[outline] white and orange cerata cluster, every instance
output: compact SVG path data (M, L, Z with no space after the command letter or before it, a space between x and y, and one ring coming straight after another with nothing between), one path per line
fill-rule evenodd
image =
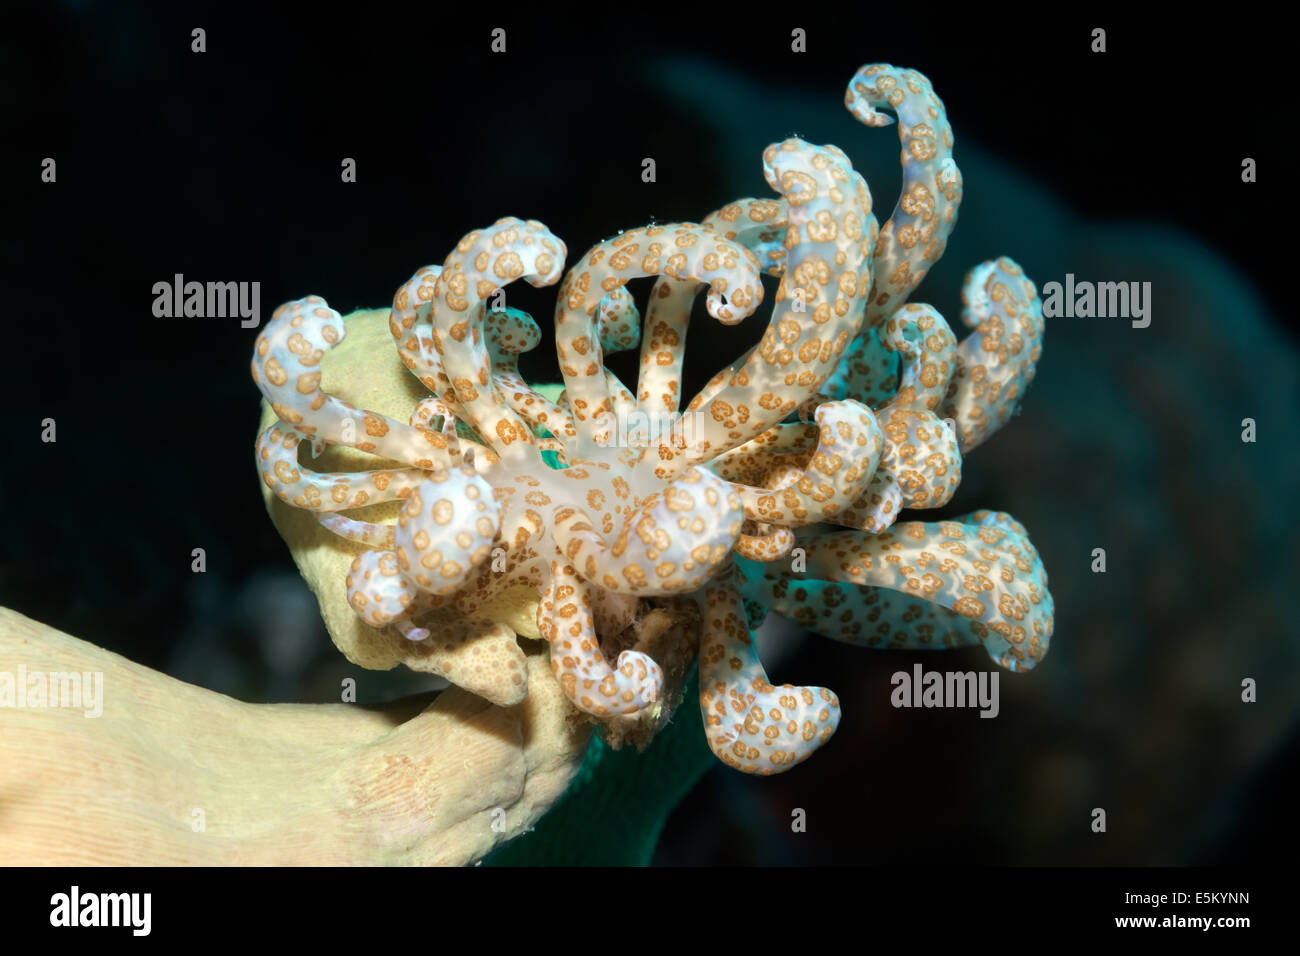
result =
M400 360L431 393L400 422L321 391L321 359L347 332L341 316L315 295L281 306L256 341L252 375L279 419L257 442L257 464L265 484L285 503L309 511L358 551L347 580L348 602L365 623L428 642L449 610L466 622L504 590L523 585L537 592L537 633L550 644L551 668L573 706L608 722L664 706L665 672L650 652L608 647L650 600L672 597L695 602L699 623L684 640L698 643L700 703L709 745L722 762L748 773L781 773L828 741L839 723L839 698L827 688L771 685L758 656L744 604L754 602L829 638L865 646L921 649L980 644L1002 668L1028 670L1047 652L1054 614L1044 569L1022 526L1007 514L984 511L945 521L898 520L902 511L942 508L961 479L962 459L1010 419L1033 377L1045 327L1036 287L1009 258L974 267L964 282L962 320L972 330L960 343L941 313L908 298L943 252L963 194L944 107L924 75L878 63L858 70L846 93L847 108L867 126L899 125L903 191L889 219L879 227L867 184L840 149L791 138L763 151L763 169L777 198L736 200L700 220L625 230L566 266L566 245L540 222L507 218L467 234L441 264L421 267L395 295L389 325ZM760 342L684 402L682 376L691 306L702 289L712 318L731 325L754 313L764 298L763 273L780 278L768 324ZM523 381L517 359L542 340L530 314L493 305L498 291L519 278L537 287L559 283L554 332L564 392L550 398ZM342 444L377 457L373 471L314 473L299 460L300 443ZM604 365L605 354L640 347L639 381L630 389ZM346 514L364 504L402 499L396 523L369 523ZM639 276L654 278L644 319L624 285Z

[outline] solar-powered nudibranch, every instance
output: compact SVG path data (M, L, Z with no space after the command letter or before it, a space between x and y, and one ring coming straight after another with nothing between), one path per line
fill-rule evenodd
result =
M709 745L720 760L747 773L787 771L828 740L839 723L839 700L828 688L769 684L751 633L745 602L756 603L833 639L871 647L934 648L980 644L1002 668L1031 669L1047 651L1054 615L1044 569L1022 526L1006 514L982 511L952 521L898 521L901 511L941 508L959 486L962 458L1009 420L1033 377L1045 326L1035 285L1006 257L976 266L964 281L962 319L973 331L960 343L936 308L906 300L941 255L956 219L963 188L944 107L921 73L873 64L857 71L845 104L868 127L899 121L903 192L889 220L879 229L867 184L840 149L791 138L764 150L763 169L778 198L737 200L696 222L645 226L600 242L565 272L566 245L538 221L506 218L467 234L440 265L422 267L395 294L389 325L400 360L431 392L402 422L352 405L320 389L322 356L347 333L340 315L315 296L282 305L257 339L252 375L280 421L259 437L256 459L265 483L283 502L309 511L358 552L346 584L351 607L371 626L395 628L412 641L434 641L447 611L468 622L500 592L522 585L537 592L536 635L549 642L551 667L571 704L599 721L663 717L668 701L663 669L650 652L612 643L645 608L670 597L698 608L697 624L676 638L698 648L700 703ZM762 340L683 405L682 369L692 303L703 288L712 318L733 325L759 308L764 272L781 280ZM554 401L522 380L516 361L542 338L528 313L490 305L498 290L520 278L538 287L559 283L555 330L564 391ZM354 473L315 473L299 462L299 443L342 444L403 465ZM603 355L640 346L640 372L634 393L604 366ZM345 514L360 505L396 499L405 503L395 524L370 523ZM644 319L624 285L637 277L655 277ZM643 423L663 420L691 427L650 430Z

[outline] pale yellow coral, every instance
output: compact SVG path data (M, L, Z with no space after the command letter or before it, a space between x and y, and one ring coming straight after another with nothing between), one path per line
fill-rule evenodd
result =
M515 588L493 599L478 611L475 626L445 618L438 622L433 640L410 642L392 628L375 628L362 621L349 604L345 582L354 557L367 549L364 544L348 541L324 528L312 513L283 503L262 483L261 492L273 522L284 539L300 572L317 598L326 627L336 645L354 664L369 669L386 670L402 664L419 671L438 673L454 683L505 707L518 702L526 685L520 678L525 657L514 634L537 638L536 614L539 595L528 588ZM404 421L428 390L407 372L394 351L388 327L389 309L360 310L345 317L347 336L321 360L321 389L354 404ZM343 445L329 445L311 466L318 471L360 471L382 466L382 461ZM384 525L394 523L404 502L394 501L365 506L348 513L358 519ZM263 400L259 433L276 423L276 415Z
M0 707L0 865L210 865L467 864L532 826L565 790L581 761L590 732L563 698L540 648L525 658L529 695L516 707L502 708L454 687L430 704L410 700L374 709L351 704L249 704L178 681L0 607L0 670L33 674L103 674L102 714L95 718L74 707Z

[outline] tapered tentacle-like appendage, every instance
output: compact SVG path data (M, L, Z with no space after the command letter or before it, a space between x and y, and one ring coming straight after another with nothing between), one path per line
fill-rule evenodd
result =
M985 262L966 277L962 318L973 331L960 344L937 309L907 300L943 252L963 190L944 107L922 74L877 63L857 71L844 102L868 126L899 122L903 191L886 225L879 229L866 183L839 148L790 139L765 149L762 167L775 198L736 200L694 223L646 226L619 232L564 269L565 245L538 221L507 218L467 234L441 264L421 267L395 293L387 327L403 365L430 391L402 423L321 391L321 360L346 332L341 318L316 296L286 304L257 338L252 373L279 421L265 425L256 450L260 478L280 502L310 513L347 554L346 599L362 621L409 639L381 641L412 668L439 674L505 707L519 702L526 688L515 630L549 641L552 670L574 708L603 725L610 743L643 745L671 716L698 645L700 701L708 744L720 760L747 773L769 774L791 769L831 737L839 721L838 699L823 687L772 686L758 658L744 606L750 600L835 639L863 646L918 649L979 644L1005 668L1027 671L1044 656L1053 630L1046 573L1023 528L1005 514L981 511L959 520L924 523L899 517L904 510L940 508L954 497L967 455L1015 414L1041 355L1043 316L1035 287L1009 258ZM763 337L691 396L683 394L686 342L695 301L703 291L711 318L734 325L760 307L763 274L780 279ZM555 312L556 353L564 387L528 385L519 363L544 337L531 315L505 304L502 289L518 278L540 287L560 281ZM306 441L315 455L337 443L376 457L369 472L315 471L299 450ZM638 381L632 391L604 364L606 354L639 348ZM644 323L628 282L652 277ZM339 394L364 397L368 383ZM401 505L348 513L384 501Z
M767 775L784 771L805 760L832 736L840 720L839 700L830 690L819 687L774 686L768 681L749 629L741 595L732 581L720 581L705 588L699 600L702 615L699 675L701 713L709 746L722 762L748 773Z
M751 595L824 636L861 645L921 648L982 644L992 660L1013 671L1032 669L1046 653L1052 633L1054 607L1043 566L1022 525L1004 513L980 511L956 520L932 523L905 522L878 536L842 531L800 541L807 553L806 573L768 570L761 579L750 576Z
M318 454L326 443L348 445L361 451L427 468L448 464L445 439L424 430L354 406L320 390L320 363L326 352L344 338L345 330L341 316L320 297L311 296L280 306L257 339L252 364L253 379L282 423L292 426L295 433L313 442L313 448Z
M396 554L399 568L421 591L440 596L455 593L474 569L488 558L500 527L500 517L490 484L467 467L432 474L408 499L399 517L396 532Z
M885 64L870 64L859 69L845 93L845 104L858 120L869 126L887 126L893 121L878 109L893 109L898 118L903 178L900 198L890 218L881 229L873 264L874 283L866 316L866 327L875 326L902 305L943 253L947 239L955 225L962 196L962 177L952 156L953 137L944 106L923 74Z
M956 365L957 341L943 316L930 306L922 304L908 304L899 309L882 327L882 341L886 348L901 355L902 368L898 390L890 404L899 407L910 407L937 412L945 396Z
M884 445L884 436L872 410L853 401L823 403L817 410L817 445L804 465L799 454L769 456L762 487L741 486L746 518L762 523L792 527L828 520L853 503L865 490L879 462Z
M961 456L952 426L931 410L939 406L955 367L956 341L943 317L930 306L910 304L900 309L878 331L885 348L901 356L901 387L876 415L886 441L876 469L852 504L826 516L831 523L877 534L892 525L902 508L938 508L950 501L961 480Z
M638 383L639 402L644 409L662 413L676 413L680 408L685 345L690 313L699 285L692 281L662 277L654 284L646 319L646 326L641 343L641 364Z
M436 396L441 396L450 390L450 383L443 372L432 338L432 325L429 318L430 306L442 267L438 265L426 265L417 270L415 274L399 288L394 296L389 323L389 330L397 345L397 354L405 366Z
M774 276L783 276L788 255L787 242L789 223L789 207L784 200L750 198L732 202L703 219L704 225L751 250L765 273Z
M355 473L333 472L315 472L299 463L298 448L307 437L281 424L268 428L259 438L256 451L258 466L264 482L279 498L296 507L323 512L334 512L404 497L423 480L425 473L419 469L378 469L374 471Z
M897 487L903 508L939 508L950 501L961 479L961 458L955 435L950 425L932 412L888 406L877 415L887 440L879 471L885 483L884 488ZM872 495L879 491L868 485L867 494Z
M647 411L675 413L679 410L685 345L692 305L701 283L661 276L651 294L645 336L642 341L638 399ZM705 218L700 225L750 250L762 270L771 275L782 275L786 256L787 220L785 203L776 200L743 199L729 205Z
M795 543L795 535L790 529L760 522L747 521L737 542L735 548L737 554L750 560L763 562L776 560L790 553Z
M349 602L360 617L373 627L382 627L400 622L408 624L413 617L431 608L433 604L423 599L419 591L399 567L396 554L391 551L369 550L357 556L354 560L346 583ZM413 640L420 640L428 636L427 632L410 626L403 629L404 635Z
M356 557L347 583L349 604L367 623L377 627L395 624L410 640L424 640L430 633L412 623L415 617L443 603L440 599L458 592L473 571L488 558L500 527L500 516L490 485L467 465L450 470L431 473L407 498L394 531L394 550L370 550Z
M894 523L904 505L902 490L897 476L893 470L879 466L863 493L853 504L830 519L833 524L874 534L885 530Z
M603 363L602 336L617 340L617 302L610 305L605 297L636 277L657 276L709 285L709 313L722 322L736 323L754 311L763 295L757 262L748 250L694 223L676 223L627 231L594 247L568 274L560 290L556 319L557 350L566 393L578 430L577 457L590 457L612 441L609 419L615 415ZM602 312L602 301L609 306Z
M451 387L442 397L461 408L463 418L502 458L517 462L527 461L533 442L532 428L515 410L505 403L491 381L491 362L482 327L486 303L498 290L520 277L535 286L551 285L559 279L566 254L565 245L540 223L507 217L465 236L443 265L432 294L430 310L434 344Z
M661 490L630 506L619 504L627 485L616 473L594 488L600 475L609 476L611 472L593 463L578 463L556 476L561 488L570 483L587 489L585 497L565 494L564 501L580 500L583 504L556 504L552 514L552 533L562 552L585 579L614 592L645 594L677 593L697 589L724 563L740 533L743 513L739 496L727 482L704 470L691 469Z
M819 147L791 138L764 151L764 168L769 184L781 193L788 213L784 245L788 255L770 321L759 345L742 360L719 374L692 400L688 409L703 411L701 431L680 463L708 461L777 425L820 388L833 371L861 323L877 229L869 191L842 152L833 146ZM762 234L744 231L737 240Z
M610 667L601 651L595 627L589 584L577 575L572 566L555 560L551 569L551 582L538 608L538 626L542 636L551 643L551 667L569 700L582 711L600 717L633 713L656 702L663 680L662 670L652 659L639 651L628 650L621 653L614 667Z
M606 293L598 304L597 312L599 327L599 336L602 352L607 354L634 349L640 344L641 338L640 314L631 296L624 287L619 286Z
M963 323L976 330L959 344L956 355L956 367L940 414L956 420L961 448L968 453L989 438L1014 415L1032 379L1040 356L1044 325L1042 305L1035 286L1014 261L1004 257L979 265L968 274L963 288Z
M878 407L897 393L899 356L882 342L880 328L869 328L864 326L848 348L842 360L819 393L805 400L800 409L800 419L811 420L817 406L826 401L851 397L871 407Z
M504 402L534 428L543 428L557 436L576 436L571 414L527 385L518 369L518 356L532 350L541 340L541 331L532 317L521 310L509 309L488 311L484 323L484 331L491 358L493 386Z

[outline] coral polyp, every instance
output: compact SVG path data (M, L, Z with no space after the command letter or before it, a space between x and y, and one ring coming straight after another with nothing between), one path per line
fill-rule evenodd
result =
M805 759L836 731L839 699L828 688L771 685L757 653L745 602L756 603L835 640L876 647L936 648L980 644L1003 668L1028 670L1047 652L1053 607L1042 565L1023 528L1006 514L982 511L953 521L896 523L901 510L942 508L959 486L963 457L1008 421L1033 377L1044 329L1035 285L1006 257L978 265L966 279L962 318L974 330L960 343L938 310L906 300L943 252L963 194L944 107L920 73L875 64L857 71L845 99L852 113L870 127L899 121L903 192L888 222L878 228L868 187L841 150L790 138L763 151L763 169L778 198L737 200L695 223L649 225L598 243L565 272L566 245L538 221L507 218L467 234L441 264L422 267L395 293L389 326L401 362L431 393L400 422L321 391L321 360L348 331L340 315L314 295L280 307L256 341L252 375L279 419L257 442L262 480L282 502L308 511L358 551L347 580L348 601L364 622L420 642L469 641L500 625L483 612L501 593L523 586L538 594L536 625L565 696L579 710L613 727L662 727L680 692L683 658L698 657L700 700L708 743L720 760L747 773L780 773ZM683 406L682 373L691 307L702 290L712 319L732 325L755 313L764 299L763 274L780 278L763 338ZM523 381L517 359L542 341L531 315L494 304L500 290L519 279L538 287L559 283L554 333L564 391L552 398ZM373 471L316 473L299 460L304 441L315 454L336 443L377 457ZM640 347L640 373L634 392L605 367L605 354ZM508 653L489 663L502 670L492 700L516 703L525 688ZM404 503L394 524L367 522L345 512L393 499ZM653 278L644 324L626 285ZM630 626L653 611L662 619L629 644Z

